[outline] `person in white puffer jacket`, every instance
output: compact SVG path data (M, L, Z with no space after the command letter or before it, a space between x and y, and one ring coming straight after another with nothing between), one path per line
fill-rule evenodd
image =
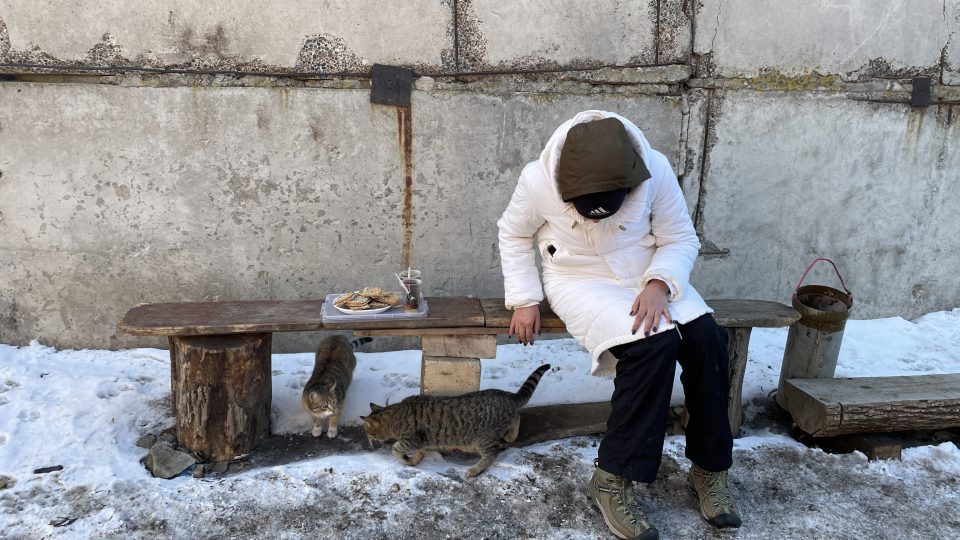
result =
M680 361L688 413L686 456L693 461L688 481L699 497L702 516L717 527L739 527L740 518L727 486L727 471L732 463L732 442L726 406L728 392L726 334L714 321L710 309L688 280L700 246L679 185L667 158L650 146L640 129L627 119L609 111L583 111L556 129L539 158L524 168L509 205L498 222L506 307L514 311L509 332L527 346L540 331L539 305L545 298L573 336L592 353L592 375L615 375L611 413L590 486L592 496L610 530L620 538L658 538L658 530L648 522L634 496L632 482L651 483L655 478L660 464L676 362ZM542 258L542 280L536 265L536 248Z

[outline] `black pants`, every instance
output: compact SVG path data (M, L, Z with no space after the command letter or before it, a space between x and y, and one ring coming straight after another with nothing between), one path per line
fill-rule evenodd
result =
M607 431L600 445L598 455L600 469L639 482L649 483L654 481L661 461L671 394L677 360L682 368L681 377L689 419L686 428L686 456L694 463L707 470L717 472L728 469L732 463L732 439L727 412L728 386L727 332L718 326L711 315L707 314L686 324L678 325L680 331L673 330L610 349L618 359L611 403L612 411L607 423Z

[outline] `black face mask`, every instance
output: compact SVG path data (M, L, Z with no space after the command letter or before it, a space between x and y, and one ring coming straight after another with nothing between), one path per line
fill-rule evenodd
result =
M576 197L570 200L580 214L586 218L591 219L604 219L616 213L620 208L630 190L628 187L615 190L587 194Z

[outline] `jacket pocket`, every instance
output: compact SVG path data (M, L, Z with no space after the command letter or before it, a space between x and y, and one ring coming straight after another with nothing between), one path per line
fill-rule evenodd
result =
M559 248L557 246L555 241L551 239L541 241L539 246L540 254L542 260L547 261L553 261L557 253Z

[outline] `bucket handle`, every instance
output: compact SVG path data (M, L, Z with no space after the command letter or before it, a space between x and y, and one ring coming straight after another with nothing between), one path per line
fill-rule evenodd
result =
M810 271L817 262L824 261L828 262L832 265L844 291L848 294L851 302L853 301L853 293L846 287L843 279L836 265L832 260L825 258L817 258L811 263L801 277L793 292L792 298L797 300L797 293L805 278Z

